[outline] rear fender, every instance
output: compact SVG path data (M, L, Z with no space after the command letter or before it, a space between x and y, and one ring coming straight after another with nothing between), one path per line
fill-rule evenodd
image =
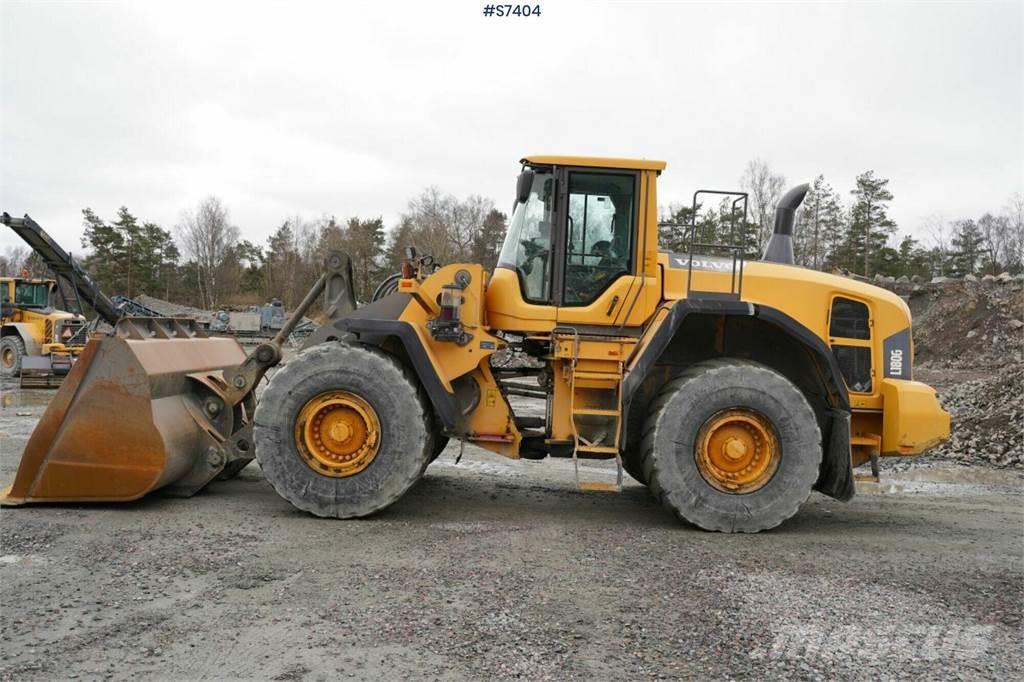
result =
M778 329L787 337L804 349L813 361L817 377L828 404L819 406L815 411L827 413L822 425L823 445L823 459L820 475L814 489L841 500L847 500L853 497L853 479L850 452L850 404L846 386L835 358L823 340L796 320L775 308L732 300L717 300L683 299L672 304L660 325L650 333L641 345L641 355L631 362L623 384L624 414L628 415L631 402L645 380L661 359L688 316L696 314L755 318Z

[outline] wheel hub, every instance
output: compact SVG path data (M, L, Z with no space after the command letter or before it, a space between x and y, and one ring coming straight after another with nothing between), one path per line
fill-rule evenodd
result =
M771 422L764 416L748 408L736 408L720 412L707 420L699 432L695 448L695 457L700 473L709 484L721 491L736 494L753 492L761 488L771 479L778 467L781 454L777 435Z
M339 478L355 475L365 469L374 459L379 449L381 429L377 413L370 404L360 397L346 391L330 391L319 395L307 402L300 411L295 427L295 438L298 451L308 466L321 475Z
M9 369L13 367L15 363L15 354L13 349L9 348L4 348L0 357L0 362L4 367Z

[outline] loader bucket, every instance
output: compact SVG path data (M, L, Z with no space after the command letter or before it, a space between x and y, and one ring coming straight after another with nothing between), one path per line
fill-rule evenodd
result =
M189 496L220 474L228 460L224 440L248 424L251 414L251 399L234 406L224 399L222 370L237 366L245 360L245 353L234 338L206 338L191 321L153 318L127 318L117 324L114 335L95 338L88 343L30 436L13 484L0 492L0 505L45 502L90 502L135 500L158 488Z

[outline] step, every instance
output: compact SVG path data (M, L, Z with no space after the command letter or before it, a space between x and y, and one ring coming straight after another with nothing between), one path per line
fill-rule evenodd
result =
M579 452L603 453L608 454L615 454L619 452L618 448L611 446L596 446L598 445L588 446L580 444L576 447Z
M575 379L607 381L618 381L623 377L622 373L617 371L607 372L585 371L577 370L572 373L572 375Z
M611 492L618 493L621 489L619 485L614 482L592 481L580 481L576 484L578 489L584 491Z
M586 408L573 409L573 414L582 415L606 416L613 417L617 417L621 414L618 410Z

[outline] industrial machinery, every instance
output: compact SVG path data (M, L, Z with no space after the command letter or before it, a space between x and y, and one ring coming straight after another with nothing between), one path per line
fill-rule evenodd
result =
M92 341L32 435L13 486L4 492L3 503L131 500L157 489L190 496L217 477L232 476L255 456L274 489L296 507L319 516L345 518L369 515L397 501L418 479L451 438L512 458L571 457L583 490L619 490L623 468L680 518L707 530L752 532L772 528L794 514L813 489L843 501L854 496L852 467L879 457L917 454L948 438L950 422L930 387L912 380L911 318L899 297L867 284L793 266L791 230L807 185L790 191L778 205L774 233L761 261L746 262L743 228L709 238L697 226L658 225L656 188L663 161L533 155L522 160L514 211L496 270L488 274L479 264L449 264L435 270L411 252L392 292L357 310L351 288L351 264L341 253L328 256L324 273L277 337L245 356L234 339L204 338L201 331L173 319L122 319L112 335ZM256 403L255 388L281 357L281 342L321 292L329 323L316 330L303 349L274 373ZM617 480L594 480L577 461L588 458L615 460ZM659 251L659 234L676 228L685 234L686 253ZM532 360L518 370L491 363L496 353L510 349ZM545 417L527 417L513 409L519 399L545 401ZM746 196L731 192L730 214L745 217Z
M57 309L55 305L57 282L51 279L0 277L0 377L10 378L20 377L22 386L56 386L68 372L85 344L85 318L81 315Z

